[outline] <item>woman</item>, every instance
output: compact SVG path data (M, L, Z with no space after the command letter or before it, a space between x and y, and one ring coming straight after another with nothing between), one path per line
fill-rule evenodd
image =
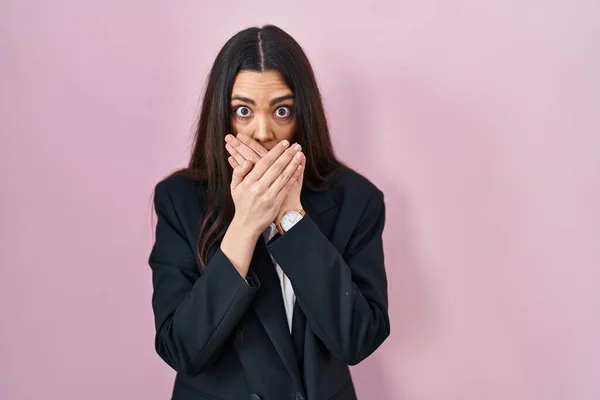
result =
M300 46L287 33L274 26L246 29L233 36L218 54L210 73L189 166L158 183L155 189L156 237L149 261L153 274L153 305L156 327L156 352L177 372L172 399L235 399L294 400L357 399L348 366L355 365L371 354L390 334L382 239L385 215L383 195L372 183L337 160L334 156L322 103L311 66Z

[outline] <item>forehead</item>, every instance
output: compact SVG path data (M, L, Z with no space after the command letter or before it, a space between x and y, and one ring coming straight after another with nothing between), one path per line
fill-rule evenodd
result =
M241 71L237 75L233 85L232 96L241 96L250 98L258 102L265 101L267 102L273 98L293 93L281 75L278 71L267 71L263 72L249 71Z

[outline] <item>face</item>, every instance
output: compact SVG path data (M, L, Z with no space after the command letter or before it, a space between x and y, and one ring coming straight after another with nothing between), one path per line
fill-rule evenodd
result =
M278 71L257 72L253 71L241 71L237 76L233 85L231 103L231 118L233 134L241 133L253 138L269 151L278 143L283 140L293 141L296 124L293 93Z

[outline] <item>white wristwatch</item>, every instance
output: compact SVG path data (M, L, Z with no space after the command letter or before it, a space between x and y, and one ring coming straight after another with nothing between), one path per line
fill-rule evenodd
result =
M303 209L298 211L288 211L284 213L282 217L280 222L276 224L276 226L280 234L283 234L288 231L297 223L301 220L306 213Z

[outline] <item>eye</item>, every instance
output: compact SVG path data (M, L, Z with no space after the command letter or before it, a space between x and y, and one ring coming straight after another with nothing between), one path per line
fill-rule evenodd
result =
M282 106L278 108L277 109L275 113L277 117L282 118L288 118L291 116L292 112L291 108L287 106Z
M248 107L244 106L240 106L235 109L235 113L237 117L243 118L247 118L250 116L251 112L251 111Z

